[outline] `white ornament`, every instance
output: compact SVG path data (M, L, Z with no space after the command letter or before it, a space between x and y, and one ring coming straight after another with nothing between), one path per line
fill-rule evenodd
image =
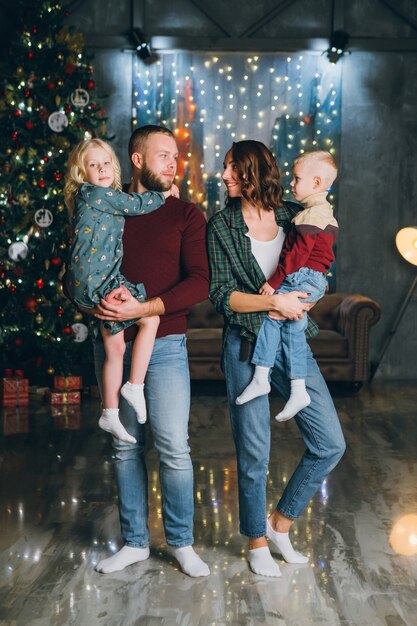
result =
M10 245L8 251L9 257L14 261L20 261L24 260L27 256L28 252L28 246L23 242L19 241Z
M53 220L53 216L51 212L47 209L40 209L35 212L34 219L37 225L42 228L46 228L50 226L52 224Z
M58 133L63 131L67 127L69 122L67 117L63 111L57 111L50 114L48 118L48 124L51 130Z
M76 107L85 107L89 102L90 97L87 91L81 88L77 88L71 95L71 100L72 104Z
M82 342L86 340L88 335L88 329L86 325L82 323L74 323L71 327L74 333L74 341L77 342Z

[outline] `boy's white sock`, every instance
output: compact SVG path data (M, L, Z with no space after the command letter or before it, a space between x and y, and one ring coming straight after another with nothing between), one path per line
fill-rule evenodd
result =
M121 422L119 418L119 408L108 408L103 410L98 422L99 427L106 431L110 433L118 439L127 443L136 443L136 439L128 433Z
M178 548L172 548L172 553L178 562L183 572L191 577L204 577L209 575L210 571L208 566L196 553L191 545Z
M95 568L98 572L105 573L110 573L123 570L126 567L140 561L146 560L149 556L150 552L148 547L139 547L123 546L120 551L110 557L99 562Z
M279 577L282 575L279 567L270 554L269 548L266 546L250 550L248 550L247 557L250 568L255 574L272 577Z
M286 404L281 412L275 416L275 419L280 422L288 420L295 416L298 412L309 405L311 401L309 394L307 393L304 379L293 379L291 382L291 394Z
M271 526L267 519L267 537L276 547L287 563L293 563L300 564L307 563L310 559L294 549L289 538L289 533L276 532Z
M136 413L137 421L141 424L145 424L147 417L146 405L144 393L144 384L133 384L127 381L122 387L120 393L126 400L134 409Z
M257 365L255 368L254 374L252 380L244 390L241 395L236 398L236 404L241 405L253 399L263 395L267 395L270 391L269 374L270 368Z

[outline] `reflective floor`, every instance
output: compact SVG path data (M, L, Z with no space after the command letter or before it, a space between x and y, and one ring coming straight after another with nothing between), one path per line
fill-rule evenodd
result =
M195 548L211 567L210 578L193 580L182 574L165 548L156 456L151 446L149 452L151 559L115 574L103 575L94 572L94 564L120 547L116 501L109 436L97 429L98 401L84 396L80 411L72 407L62 413L38 402L27 409L1 409L0 441L0 626L102 625L107 626L184 626L233 625L326 626L417 626L417 388L411 385L374 386L354 396L336 389L334 395L348 445L346 454L294 528L293 539L299 549L311 556L311 563L300 567L281 563L282 579L268 579L250 574L245 559L245 539L238 534L236 469L223 389L221 385L194 386L190 428L192 453L195 469ZM294 423L273 424L272 449L268 491L269 505L272 509L303 448ZM271 398L272 415L283 405L278 397Z

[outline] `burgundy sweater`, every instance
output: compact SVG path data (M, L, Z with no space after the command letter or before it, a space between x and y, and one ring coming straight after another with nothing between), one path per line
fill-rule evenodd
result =
M186 316L191 305L204 300L208 297L209 274L205 239L206 221L203 215L194 205L169 196L163 206L149 214L126 218L123 239L123 259L120 271L126 279L135 284L140 282L144 283L148 299L159 296L164 303L165 313L161 318L157 338L172 334L181 334L186 332ZM133 339L138 329L134 324L125 331L125 341Z

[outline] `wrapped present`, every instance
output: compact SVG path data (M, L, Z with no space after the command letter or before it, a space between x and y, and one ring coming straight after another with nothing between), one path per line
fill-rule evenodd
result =
M80 391L66 391L50 390L49 394L50 400L51 405L55 405L80 404Z
M29 386L29 400L31 403L34 402L40 403L45 401L50 388L46 387L34 386Z
M51 406L51 412L54 424L55 429L59 429L76 430L80 428L80 416L81 414L79 405L71 404L66 405L59 405Z
M82 376L74 376L54 376L54 386L56 390L73 390L82 389Z
M26 405L21 407L6 407L2 410L3 432L4 436L22 433L27 433L29 430L29 409Z
M28 391L29 385L28 379L23 378L23 372L19 371L19 376L6 377L1 380L0 387L0 392L1 404L6 407L28 405L29 401L29 395Z

